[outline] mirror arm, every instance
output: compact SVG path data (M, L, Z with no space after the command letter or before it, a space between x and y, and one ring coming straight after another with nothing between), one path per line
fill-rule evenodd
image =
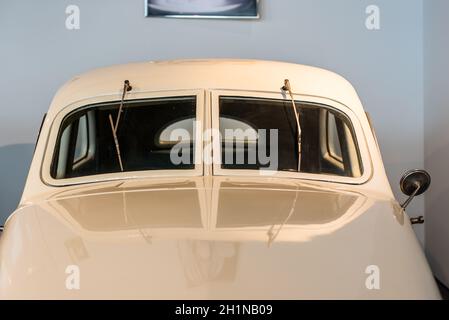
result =
M407 172L403 175L400 182L400 186L401 190L408 198L401 206L401 210L404 215L405 210L416 196L420 195L427 191L431 183L431 178L428 172L424 170L418 170L414 169ZM424 224L424 216L414 218L410 218L411 225L418 224Z
M404 208L404 211L415 197L421 188L421 185L419 183L415 183L416 188L415 190L403 204L401 206L403 210Z

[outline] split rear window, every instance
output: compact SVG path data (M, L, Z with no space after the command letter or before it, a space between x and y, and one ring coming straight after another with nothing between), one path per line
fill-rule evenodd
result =
M71 113L62 122L52 163L51 176L55 179L61 179L110 173L121 172L120 161L121 159L123 171L164 170L194 169L193 134L191 139L184 141L185 145L183 149L191 161L185 161L186 163L175 164L170 158L170 152L174 144L181 141L170 141L170 132L180 126L183 130L192 131L193 124L196 119L196 96L186 96L125 102L116 133L120 156L120 160L118 154L113 132L109 117L110 115L115 125L120 105L120 102L90 106Z
M203 119L197 119L197 96L182 96L125 101L119 118L120 102L115 102L92 105L73 111L63 119L58 135L51 165L51 175L54 180L123 172L162 170L195 170L195 127L198 120L201 124ZM253 97L221 96L218 100L218 106L220 150L212 150L220 155L220 167L224 170L255 170L266 169L278 171L331 175L345 177L362 177L363 168L355 134L350 119L339 110L321 104L297 101L295 110L291 101L287 99L270 99ZM262 163L259 158L254 161L254 155L260 156L262 147L270 158L276 157L276 166L272 168L272 163ZM276 130L276 154L272 154L270 131ZM294 120L296 110L299 121ZM233 133L244 133L239 136ZM186 134L176 134L180 131Z

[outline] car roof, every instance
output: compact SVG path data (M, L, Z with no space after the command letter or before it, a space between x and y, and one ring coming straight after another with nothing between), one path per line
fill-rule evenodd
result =
M250 60L210 59L208 60L187 60L155 61L118 65L96 69L75 77L64 85L56 94L50 107L49 115L55 115L69 104L96 97L118 95L122 92L124 80L129 80L133 88L133 93L181 90L206 89L225 89L249 91L280 92L284 79L289 79L294 93L304 95L322 97L337 101L347 106L356 113L363 112L360 101L352 85L344 78L333 72L314 67L290 63L272 61Z

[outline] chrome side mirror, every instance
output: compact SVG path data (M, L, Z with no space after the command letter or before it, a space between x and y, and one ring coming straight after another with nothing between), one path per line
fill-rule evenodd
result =
M429 173L423 170L412 170L405 173L402 177L400 183L400 187L402 192L409 197L401 206L405 210L415 197L420 195L427 191L430 186L431 182L431 177ZM412 218L411 220L412 224L421 224L425 222L422 216L417 218Z

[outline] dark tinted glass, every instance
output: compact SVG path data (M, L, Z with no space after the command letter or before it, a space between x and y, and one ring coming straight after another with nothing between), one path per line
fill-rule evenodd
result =
M196 114L196 97L175 97L140 101L129 101L125 103L116 132L120 156L124 171L190 169L194 169L194 161L193 138L182 141L185 146L182 152L188 152L188 162L176 164L171 161L170 152L172 148L178 141L169 141L170 133L166 130L183 129L191 133ZM53 159L51 173L53 178L59 179L117 172L121 172L119 157L109 116L116 123L120 102L107 104L95 105L78 110L68 115L62 122Z
M267 137L270 137L269 130L277 130L278 138L276 152L278 164L276 170L281 171L298 172L298 163L300 163L300 172L316 174L327 174L352 177L361 177L363 170L355 137L350 120L342 113L323 105L310 103L296 102L300 123L301 132L300 147L298 145L298 132L294 109L290 100L283 100L237 97L220 97L220 131L222 135L222 169L259 169L269 167L269 165L260 162L259 157L255 163L250 161L250 151L254 152L263 145L270 157L276 156L269 153L272 142L269 138L254 142L251 138L247 138L244 145L238 146L234 140L234 148L226 148L233 143L229 138L224 137L224 130L229 129L236 129L238 123L243 123L240 129L258 131L265 128ZM246 160L242 163L237 161L237 151L242 151L243 147ZM226 158L235 160L230 163ZM230 149L235 155L229 155Z

